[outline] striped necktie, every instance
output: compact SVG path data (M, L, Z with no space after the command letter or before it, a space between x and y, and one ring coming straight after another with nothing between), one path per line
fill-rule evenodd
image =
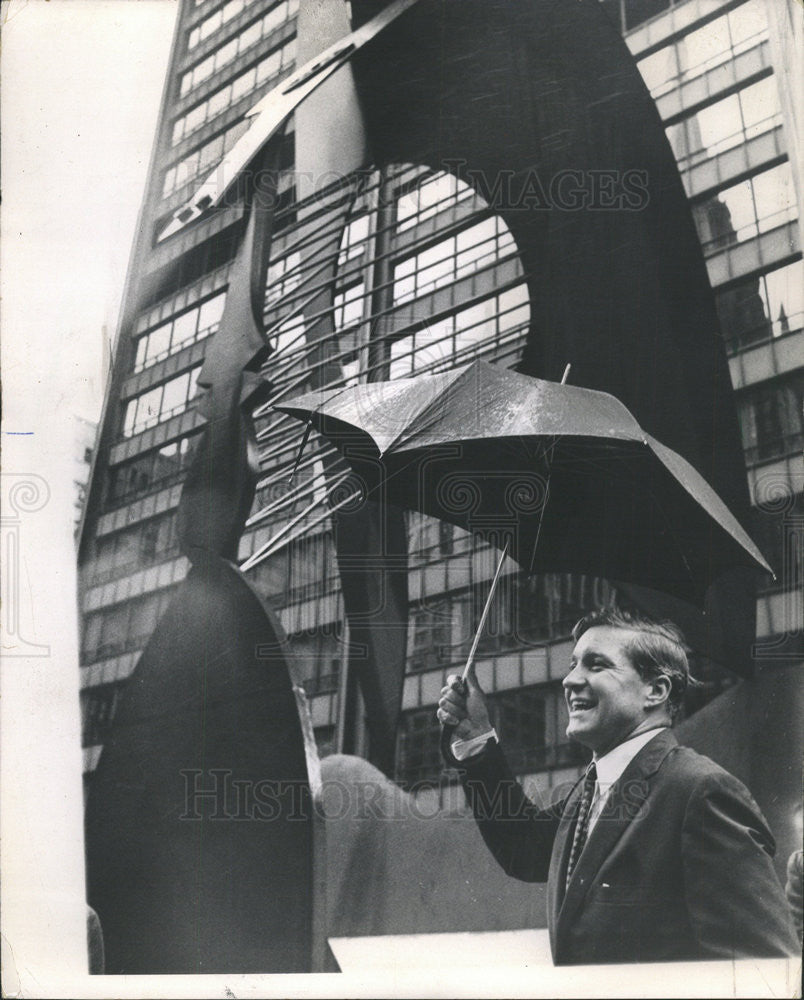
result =
M568 886L573 873L586 841L591 810L597 778L595 762L592 762L587 769L584 779L577 818L566 876L566 886Z

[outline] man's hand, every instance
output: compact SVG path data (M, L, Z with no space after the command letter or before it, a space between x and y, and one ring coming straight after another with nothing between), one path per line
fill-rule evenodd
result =
M447 677L447 683L441 690L437 716L442 725L455 726L455 738L467 740L487 733L492 727L487 708L485 697L477 681L474 665L468 671L465 687L457 673Z

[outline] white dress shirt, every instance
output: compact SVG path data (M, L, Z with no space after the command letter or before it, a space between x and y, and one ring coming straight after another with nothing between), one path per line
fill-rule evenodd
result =
M591 808L587 835L587 839L601 814L606 800L613 786L639 751L656 736L669 727L659 727L642 732L620 744L604 755L594 758L597 772L597 780ZM496 731L492 729L485 733L468 740L456 740L452 746L452 751L457 760L463 760L476 754L485 746L489 738L499 741Z
M499 743L499 738L494 728L492 728L479 736L468 739L457 739L452 743L451 748L453 754L458 761L463 760L476 754L484 748L490 737Z
M597 780L591 808L587 835L587 839L601 814L606 800L614 783L619 779L629 764L642 748L667 727L661 727L642 732L618 745L613 749L600 757L595 756Z

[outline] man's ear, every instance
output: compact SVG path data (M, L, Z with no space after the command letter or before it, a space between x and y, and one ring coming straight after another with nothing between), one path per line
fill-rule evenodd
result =
M672 689L672 683L670 678L665 675L657 675L647 679L646 708L655 709L663 705L667 707Z

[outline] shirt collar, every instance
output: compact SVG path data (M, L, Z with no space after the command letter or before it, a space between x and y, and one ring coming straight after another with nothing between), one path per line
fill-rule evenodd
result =
M669 727L661 727L642 732L620 744L604 755L595 759L596 770L598 783L602 786L609 786L616 782L639 751L649 742L661 732Z

